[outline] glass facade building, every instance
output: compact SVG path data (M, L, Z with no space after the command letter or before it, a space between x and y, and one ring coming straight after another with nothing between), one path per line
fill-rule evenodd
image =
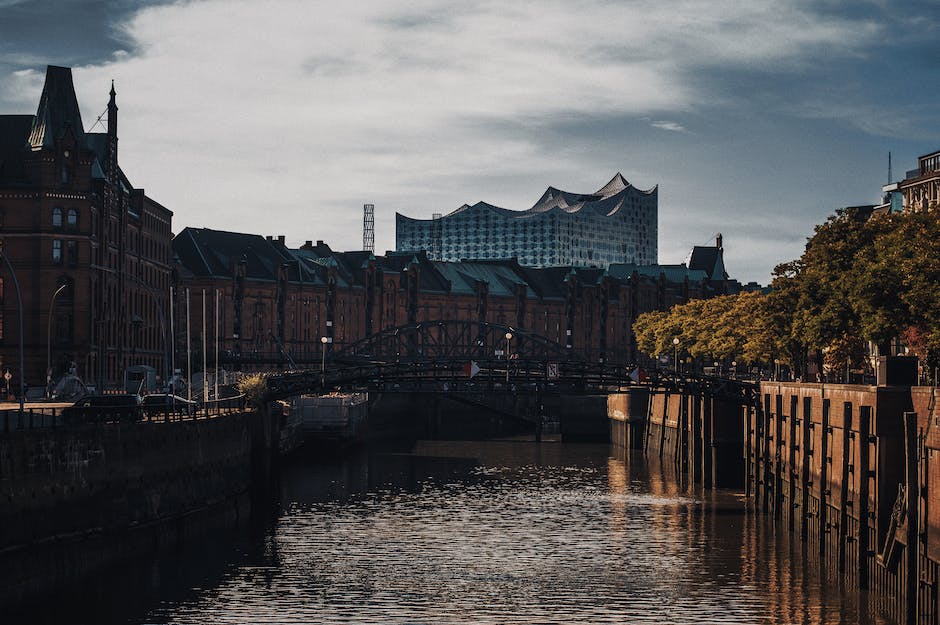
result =
M593 194L576 194L549 187L532 208L524 211L512 211L482 202L462 206L449 214L428 219L415 219L396 213L396 250L401 251L425 251L432 260L456 261L466 259L516 259L523 266L585 266L606 267L612 263L629 263L651 265L657 263L658 189L642 190L635 188L619 174Z

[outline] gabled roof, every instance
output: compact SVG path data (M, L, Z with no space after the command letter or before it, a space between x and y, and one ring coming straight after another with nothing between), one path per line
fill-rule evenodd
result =
M489 295L507 297L515 295L517 287L526 283L514 269L515 263L499 261L492 262L484 261L463 260L458 262L448 261L433 261L433 265L440 274L450 282L450 291L456 293L473 293L475 284L479 282L487 283ZM535 295L526 285L528 298Z
M70 68L52 66L48 66L44 85L39 104L29 137L29 145L34 149L53 146L69 127L79 144L84 144L84 129L76 97Z
M713 280L720 281L728 278L723 262L723 252L722 248L715 246L694 246L686 262L687 266L691 269L704 271L707 275L709 280Z
M172 246L176 257L193 275L200 276L231 277L233 266L243 260L246 264L247 277L254 279L276 280L279 266L292 261L293 257L280 251L269 241L259 235L237 233L200 228L186 228L173 239ZM293 267L294 279L296 279L296 264L292 263Z
M608 268L608 276L627 281L635 273L639 276L658 280L662 275L668 282L681 283L687 279L691 282L698 282L707 281L709 278L706 272L701 270L691 269L685 264L671 265L640 265L629 263L613 263Z

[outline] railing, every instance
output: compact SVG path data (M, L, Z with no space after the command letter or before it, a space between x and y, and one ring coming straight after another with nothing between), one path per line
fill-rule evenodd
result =
M22 413L17 409L0 410L0 433L21 430L80 427L119 424L156 424L215 418L243 412L245 408L245 399L243 395L234 397L217 399L202 403L169 405L160 407L134 406L106 406L28 407Z
M650 370L638 376L635 366L582 362L549 362L538 360L474 360L476 371L472 379L467 371L468 361L443 361L377 362L328 366L325 372L314 370L291 372L270 376L267 380L267 399L279 399L310 393L320 393L338 389L350 391L409 392L475 392L486 391L520 393L572 393L577 394L605 392L624 386L644 386L663 389L683 388L718 395L751 396L755 391L755 385L746 381L662 370Z

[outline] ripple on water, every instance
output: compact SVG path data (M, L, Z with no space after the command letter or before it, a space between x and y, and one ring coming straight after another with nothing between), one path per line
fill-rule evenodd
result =
M464 446L466 456L482 458L481 465L449 480L416 471L409 484L369 474L370 487L335 497L307 497L285 502L285 511L267 538L264 561L234 567L217 586L151 612L148 621L171 623L676 623L788 624L877 623L860 612L852 595L843 595L800 567L791 567L788 547L776 543L769 527L758 517L741 513L739 500L731 496L691 496L678 491L643 467L607 458L607 450L579 448L574 457L561 452L542 462L491 460L504 457L482 442ZM285 480L326 480L314 466L290 473Z

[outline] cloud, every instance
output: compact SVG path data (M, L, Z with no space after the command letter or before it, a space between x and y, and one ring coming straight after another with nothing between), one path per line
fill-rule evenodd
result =
M687 132L687 129L679 123L671 121L659 120L661 121L652 121L651 126L659 129L676 132Z
M739 72L797 72L825 58L851 58L865 53L867 40L881 31L876 20L818 13L799 0L730 0L719 2L641 0L629 3L600 0L503 2L474 0L453 4L418 0L402 5L377 0L348 3L300 1L203 0L137 8L111 27L108 49L74 69L86 123L105 107L110 80L115 78L121 115L121 160L132 181L175 212L174 230L191 225L266 233L297 233L295 242L321 238L340 248L355 248L360 241L361 204L375 202L378 249L394 247L394 210L422 218L481 198L516 209L530 206L545 185L583 184L590 191L619 169L645 187L657 183L660 174L643 163L653 145L691 135L675 118L687 120L742 96L715 90L709 76ZM568 134L559 142L553 129L563 124L618 119L589 136ZM22 77L17 93L35 106L39 87L33 75ZM657 135L624 151L638 125Z

